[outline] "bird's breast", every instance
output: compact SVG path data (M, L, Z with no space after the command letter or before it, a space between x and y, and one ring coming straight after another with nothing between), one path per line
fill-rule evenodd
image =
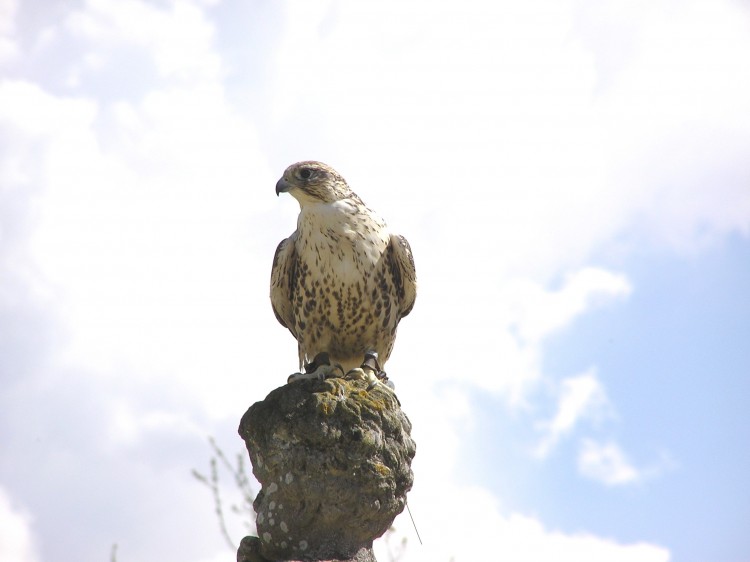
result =
M312 267L326 273L330 272L338 280L345 283L358 281L369 275L381 260L387 246L388 238L385 225L382 220L370 213L361 213L349 207L323 206L315 212L301 212L298 224L298 252L300 257Z

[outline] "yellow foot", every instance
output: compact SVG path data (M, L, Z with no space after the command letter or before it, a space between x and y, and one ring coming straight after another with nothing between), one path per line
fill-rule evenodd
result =
M359 367L353 369L346 373L345 378L349 380L360 380L368 382L368 391L376 385L380 383L374 371L366 367Z

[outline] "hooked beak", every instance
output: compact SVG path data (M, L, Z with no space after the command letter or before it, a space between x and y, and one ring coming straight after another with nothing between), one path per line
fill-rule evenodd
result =
M287 192L291 190L293 186L282 176L278 181L276 185L276 192L277 196L283 192Z

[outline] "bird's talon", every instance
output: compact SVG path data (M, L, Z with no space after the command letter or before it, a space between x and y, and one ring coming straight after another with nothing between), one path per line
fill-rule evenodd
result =
M349 380L360 380L368 383L367 391L371 390L375 386L380 383L374 371L367 366L352 369L346 374L345 378Z
M306 380L318 377L314 374L297 372L290 375L287 380L287 384L299 380Z
M339 364L335 364L333 365L322 365L315 370L311 375L315 376L320 380L325 380L328 378L332 378L340 376L343 376L343 370ZM337 371L341 373L341 375L337 375Z
M339 363L331 364L328 352L321 352L316 355L311 362L304 364L305 373L295 373L288 377L288 383L294 380L310 380L308 379L324 380L328 378L345 375L343 369ZM337 370L341 375L336 374Z
M364 355L364 360L361 366L363 368L368 368L376 372L376 373L382 371L378 360L378 356L377 352L373 351L367 351Z
M313 358L311 362L304 364L304 368L306 373L311 373L315 372L323 366L330 365L330 358L328 352L320 352Z
M354 368L347 372L344 376L345 379L350 380L364 380L368 377L365 372L362 368Z

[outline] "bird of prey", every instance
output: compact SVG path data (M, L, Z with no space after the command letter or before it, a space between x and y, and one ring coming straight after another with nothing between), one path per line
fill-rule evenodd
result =
M382 368L391 354L400 320L411 312L416 296L416 273L411 249L405 238L389 231L384 220L367 207L335 170L321 162L305 161L289 165L276 185L276 194L287 192L300 202L300 210L296 230L279 244L274 255L270 287L272 307L278 321L289 330L298 342L299 366L314 375L325 365L339 366L347 374L369 366L368 378L373 381L373 372L383 379Z

